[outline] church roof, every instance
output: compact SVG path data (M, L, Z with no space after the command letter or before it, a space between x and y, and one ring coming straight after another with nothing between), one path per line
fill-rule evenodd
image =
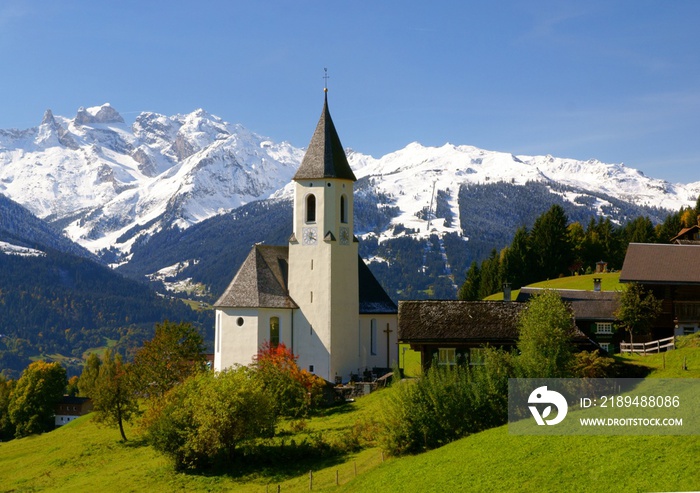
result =
M395 314L398 310L396 305L382 287L360 256L358 256L359 310L360 314Z
M356 177L349 165L343 148L330 115L326 96L321 116L301 164L293 179L296 180L311 179L338 178L356 181Z
M236 275L214 306L219 307L258 308L297 308L296 304L289 295L287 286L288 266L288 247L278 246L255 245L239 269Z
M255 245L232 281L214 306L218 308L224 307L237 308L299 308L288 292L288 246L277 246ZM381 286L359 255L358 257L359 305L359 314L386 314L397 313L397 307Z

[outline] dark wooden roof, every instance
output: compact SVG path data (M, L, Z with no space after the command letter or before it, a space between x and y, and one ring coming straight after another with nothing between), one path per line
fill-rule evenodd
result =
M619 304L618 297L618 293L614 291L598 291L578 290L556 289L562 300L570 304L576 320L615 320L614 312L617 310ZM525 287L520 290L516 302L526 302L533 296L542 292L543 288L535 288Z
M377 280L363 260L358 255L359 305L359 312L362 314L393 314L397 313L397 306L392 300Z
M480 343L484 344L515 343L519 335L518 321L521 312L528 308L526 303L494 301L442 301L426 300L424 301L400 301L398 319L399 340L408 343L434 342L447 343ZM585 344L590 341L574 324L572 319L571 335L572 343Z
M620 282L636 282L652 284L700 284L700 245L655 244L631 243L628 247L620 276Z
M289 295L287 287L288 263L288 247L256 245L242 264L234 278L214 306L219 307L254 308L297 308L296 304Z
M521 303L490 301L427 301L400 301L398 310L399 340L407 342L448 341L454 342L463 341L489 341L498 342L515 341L518 337L518 317L526 305Z
M233 308L299 308L288 292L288 247L256 245L243 263L232 281L214 306L218 308L224 307ZM397 307L381 286L362 259L358 255L359 309L360 314L391 314L397 312Z
M326 96L321 116L301 164L293 179L296 180L332 178L338 178L356 181L356 178L350 166L330 115Z

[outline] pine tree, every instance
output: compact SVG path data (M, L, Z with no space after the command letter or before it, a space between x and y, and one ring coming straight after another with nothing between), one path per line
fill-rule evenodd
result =
M479 300L479 288L481 280L480 270L478 265L474 260L470 266L469 270L467 271L466 278L458 293L458 299L465 301L474 301Z

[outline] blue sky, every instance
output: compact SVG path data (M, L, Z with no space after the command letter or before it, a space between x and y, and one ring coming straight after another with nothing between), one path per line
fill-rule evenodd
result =
M323 67L328 67L330 109L344 145L377 157L416 141L426 145L463 144L518 154L542 154L626 164L652 176L686 184L700 179L700 1L485 1L333 0L169 1L3 0L0 4L0 128L27 128L37 125L47 107L64 116L74 116L77 109L109 102L129 121L143 110L171 115L201 108L277 141L286 140L299 147L307 146L322 107Z

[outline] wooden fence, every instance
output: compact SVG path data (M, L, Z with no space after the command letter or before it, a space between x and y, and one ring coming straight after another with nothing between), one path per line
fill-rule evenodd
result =
M632 343L620 342L620 353L636 353L644 355L657 353L675 348L675 336L645 343Z

